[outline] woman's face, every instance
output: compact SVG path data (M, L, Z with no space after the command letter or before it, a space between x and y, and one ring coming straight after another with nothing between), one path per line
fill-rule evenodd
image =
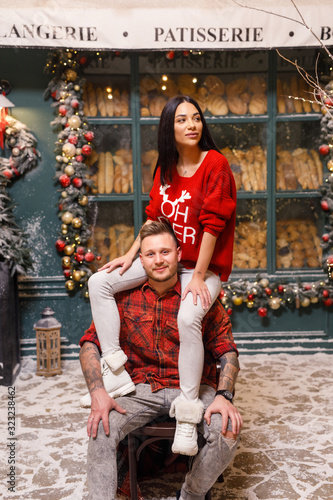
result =
M201 138L202 134L203 125L201 119L200 114L197 109L193 104L186 102L182 102L176 109L174 122L174 126L175 140L177 149L181 146L197 146Z

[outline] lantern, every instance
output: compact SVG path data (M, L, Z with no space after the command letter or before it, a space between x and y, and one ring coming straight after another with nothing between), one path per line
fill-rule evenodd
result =
M37 362L37 375L52 376L62 373L60 355L60 332L61 324L53 317L54 312L50 307L46 307L41 314L42 318L33 325L36 332Z

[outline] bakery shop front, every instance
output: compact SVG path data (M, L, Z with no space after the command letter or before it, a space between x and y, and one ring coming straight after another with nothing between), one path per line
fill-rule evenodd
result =
M78 356L77 342L91 319L86 280L102 264L127 251L144 220L157 156L157 130L161 111L169 98L179 93L192 95L201 106L216 143L231 165L238 192L236 232L232 275L229 282L223 284L220 298L232 320L235 337L241 351L249 353L268 352L306 353L331 352L333 287L330 268L333 263L333 157L330 152L333 142L330 93L333 89L332 57L329 48L333 28L328 23L333 7L326 1L319 6L302 1L294 2L226 1L222 7L211 1L168 2L166 6L155 6L156 2L116 1L109 9L100 1L92 7L84 0L62 10L60 1L52 10L45 1L43 7L23 9L23 2L17 0L5 9L0 34L2 78L9 81L12 87L9 97L15 106L10 113L32 130L38 140L39 164L6 187L17 207L15 215L28 236L34 266L19 281L22 355L35 353L34 325L44 307L51 307L62 326L62 357L67 358Z

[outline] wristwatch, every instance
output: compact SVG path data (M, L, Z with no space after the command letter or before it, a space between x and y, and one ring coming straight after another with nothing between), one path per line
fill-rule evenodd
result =
M228 390L220 390L216 391L216 396L219 395L221 395L230 402L232 403L233 399L233 394Z

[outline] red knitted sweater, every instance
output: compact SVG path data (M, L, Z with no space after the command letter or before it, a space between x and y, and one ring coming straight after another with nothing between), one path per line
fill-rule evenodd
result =
M153 220L168 219L172 226L182 249L182 262L186 268L194 268L197 261L203 232L208 232L217 237L215 249L209 266L210 270L219 275L222 281L227 281L231 271L234 235L236 216L236 200L237 196L234 178L227 160L223 155L214 150L209 150L200 166L192 177L185 177L179 176L175 167L172 174L172 183L161 186L160 181L160 168L156 173L154 183L150 193L150 202L146 209L147 218Z

